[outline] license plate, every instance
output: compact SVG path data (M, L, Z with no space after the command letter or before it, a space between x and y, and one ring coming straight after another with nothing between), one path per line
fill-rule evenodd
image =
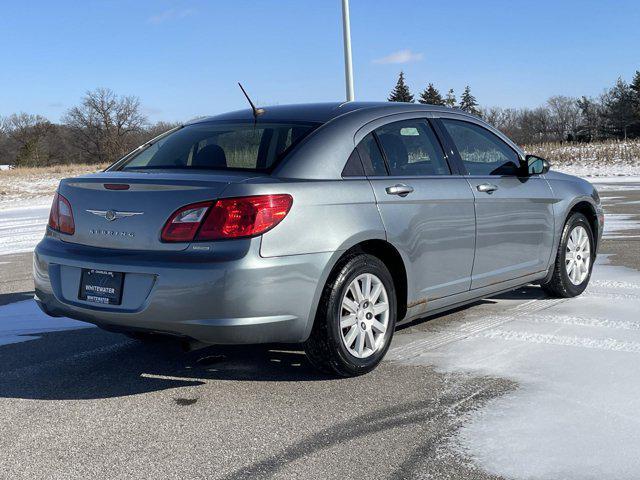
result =
M80 282L79 299L99 304L116 305L120 305L122 296L122 289L124 277L124 273L107 271L94 269L83 269Z

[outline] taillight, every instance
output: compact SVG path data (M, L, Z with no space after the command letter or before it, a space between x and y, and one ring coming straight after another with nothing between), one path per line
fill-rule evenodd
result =
M288 213L293 201L292 197L287 194L275 194L221 199L214 203L206 202L188 205L177 210L169 219L163 229L161 237L162 241L169 242L205 241L256 236L264 233L276 226Z
M179 209L173 213L165 225L162 232L161 237L162 241L167 242L189 242L193 240L199 228L204 217L212 204L212 202L203 202L200 203L188 205Z
M75 231L75 225L73 215L73 213L70 202L62 195L56 192L51 209L48 226L52 229L66 234L73 235Z

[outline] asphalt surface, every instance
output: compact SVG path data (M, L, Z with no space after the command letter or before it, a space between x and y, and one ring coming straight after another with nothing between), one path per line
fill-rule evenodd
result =
M5 255L0 255L0 305L8 303L11 298L11 294L16 294L33 291L32 266L32 261L33 255L30 251L29 253L20 253Z
M22 479L147 478L218 478L229 479L292 478L398 478L477 479L492 478L452 446L451 439L471 411L518 387L504 379L438 372L428 365L412 366L388 360L371 374L353 379L326 378L314 371L295 347L213 347L185 354L172 342L161 341L147 345L96 328L43 334L37 339L0 347L0 478ZM429 331L451 322L480 316L545 298L538 287L529 287L433 318L418 322L396 332L393 345L396 349ZM0 256L0 305L28 298L31 292L31 253ZM640 232L628 231L627 236L604 241L600 253L609 253L608 262L640 270ZM635 191L602 192L607 213L637 214L640 189Z

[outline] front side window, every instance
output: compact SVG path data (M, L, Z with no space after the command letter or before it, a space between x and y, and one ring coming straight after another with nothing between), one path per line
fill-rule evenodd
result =
M376 133L386 157L390 175L401 176L416 176L449 175L450 171L441 147L430 125L425 120L408 120L389 124L377 129Z
M207 169L218 170L235 169L265 171L272 167L297 143L314 129L317 125L313 124L281 123L263 123L265 124L213 122L189 125L168 134L117 166L121 170L174 169Z
M518 154L497 136L481 126L468 122L456 120L442 119L442 123L451 137L469 174L474 175L518 175L519 171L520 159Z

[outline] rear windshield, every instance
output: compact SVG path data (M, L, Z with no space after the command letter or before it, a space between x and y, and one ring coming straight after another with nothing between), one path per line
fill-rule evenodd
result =
M114 166L114 170L179 169L245 170L266 171L272 167L291 150L291 148L312 131L319 124L301 123L204 123L185 126L148 145L141 151L132 155Z

